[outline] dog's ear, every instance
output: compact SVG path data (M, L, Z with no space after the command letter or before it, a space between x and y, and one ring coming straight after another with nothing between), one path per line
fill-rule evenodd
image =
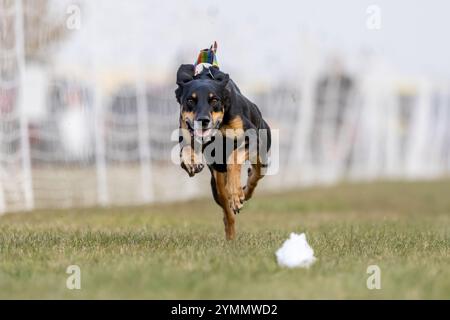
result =
M195 69L194 65L190 64L182 64L179 68L177 72L177 76L176 81L178 87L175 91L176 98L179 104L180 102L181 104L181 98L183 90L183 86L187 83L193 80L195 71Z
M177 72L177 76L176 83L180 86L181 84L181 86L188 82L192 81L194 77L195 69L194 65L190 64L182 64L179 68Z
M217 67L213 66L214 67L210 67L210 71L212 75L214 80L218 81L220 86L223 88L225 88L228 83L230 78L229 75L219 70Z

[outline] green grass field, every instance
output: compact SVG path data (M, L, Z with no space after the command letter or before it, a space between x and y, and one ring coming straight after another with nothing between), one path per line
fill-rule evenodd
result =
M412 183L376 183L301 190L280 194L262 194L257 191L254 198L237 217L237 240L228 243L224 238L221 212L211 199L198 200L190 202L134 208L51 210L12 214L0 217L0 298L67 299L93 298L206 299L284 299L323 298L327 299L430 298L450 299L450 181ZM318 260L310 269L284 269L277 266L274 253L292 231L305 232ZM66 285L66 267L76 264L81 268L81 290L67 290ZM367 266L377 264L381 269L381 290L367 290Z

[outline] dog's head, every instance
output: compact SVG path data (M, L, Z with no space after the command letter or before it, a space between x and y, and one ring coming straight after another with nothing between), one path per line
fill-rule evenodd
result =
M195 75L195 69L194 65L181 65L177 73L177 83L178 87L175 92L176 97L181 109L181 118L193 136L204 141L209 141L219 127L223 119L225 113L228 107L228 98L226 87L229 81L229 75L220 71L218 68L213 66L204 70L199 74Z

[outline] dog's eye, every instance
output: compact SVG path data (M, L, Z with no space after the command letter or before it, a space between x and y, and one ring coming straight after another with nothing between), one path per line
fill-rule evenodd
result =
M215 98L212 98L210 101L210 105L214 107L215 106L218 104L219 100Z
M192 107L195 105L195 100L191 98L188 98L186 101L187 106Z

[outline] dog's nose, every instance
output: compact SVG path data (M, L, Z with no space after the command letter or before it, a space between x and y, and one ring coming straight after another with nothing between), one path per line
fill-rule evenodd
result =
M202 128L206 128L208 127L210 122L210 118L206 116L202 116L198 118L197 117L197 121L201 123L202 127Z

